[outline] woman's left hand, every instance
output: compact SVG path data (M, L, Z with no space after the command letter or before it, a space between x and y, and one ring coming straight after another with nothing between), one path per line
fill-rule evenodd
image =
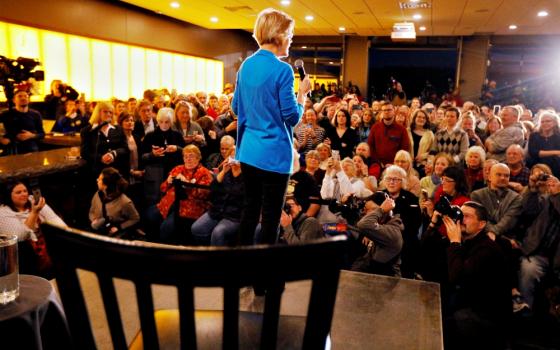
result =
M177 147L176 145L167 145L165 151L167 153L172 153L176 152L178 148Z

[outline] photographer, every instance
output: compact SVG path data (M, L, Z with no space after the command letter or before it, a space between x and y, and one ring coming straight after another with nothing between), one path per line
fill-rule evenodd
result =
M394 216L392 211L395 207L395 201L384 192L378 191L366 202L364 208L365 216L358 222L357 227L359 231L359 238L363 244L367 247L367 251L365 255L357 259L352 266L352 270L362 272L400 277L400 254L403 243L402 233L404 229L404 225L398 214Z
M463 216L462 220L455 220L448 216L443 217L450 243L447 252L448 280L453 287L448 310L444 310L444 342L446 348L461 349L502 349L506 348L507 337L505 333L511 317L511 297L506 258L498 244L489 238L487 234L488 212L484 206L476 202L468 201L461 208Z
M281 214L280 223L283 230L283 239L286 243L291 244L320 238L324 236L322 228L317 219L307 216L298 202L295 197L287 197L284 208Z
M65 84L60 80L53 80L51 83L51 93L45 96L45 114L47 118L51 118L56 120L65 115L65 102L68 100L77 100L79 96L79 93L69 85Z

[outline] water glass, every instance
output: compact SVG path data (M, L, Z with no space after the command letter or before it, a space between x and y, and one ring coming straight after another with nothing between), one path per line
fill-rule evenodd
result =
M18 297L19 293L18 259L18 239L16 235L0 235L0 304L6 304L13 301Z

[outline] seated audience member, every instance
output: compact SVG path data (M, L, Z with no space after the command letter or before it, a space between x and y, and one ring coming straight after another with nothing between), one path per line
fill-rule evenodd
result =
M366 189L364 182L356 176L357 171L354 163L351 158L346 158L341 161L330 159L328 167L321 188L321 195L323 199L333 199L340 200L343 202L352 195L359 198L365 198L371 195L373 193ZM337 197L339 194L340 198Z
M76 101L72 100L66 100L65 107L66 113L57 120L53 127L51 131L54 132L68 133L79 132L83 127L87 126L88 122L88 118L82 115L80 111L77 108Z
M18 239L19 273L24 274L38 275L48 279L53 278L51 261L48 255L45 240L40 229L40 223L47 222L62 226L66 226L63 220L47 205L44 197L35 198L29 194L28 189L24 183L17 181L9 181L1 186L2 192L0 207L0 234L7 235L16 235Z
M96 178L105 167L115 167L120 173L125 174L130 171L129 162L129 153L126 139L122 127L111 125L113 117L113 107L110 103L104 102L98 102L92 114L88 124L81 132L81 157L86 161L89 172L92 177Z
M489 137L499 130L501 130L503 127L500 117L496 116L491 116L486 123L484 129L482 140L485 142L488 137Z
M437 189L432 200L424 200L420 202L424 215L426 229L422 236L420 255L420 273L423 279L440 283L442 294L442 299L446 301L448 291L447 268L447 261L446 250L449 245L449 240L447 236L446 226L442 223L443 214L450 215L444 210L449 210L450 206L454 205L459 207L469 200L467 195L468 187L463 171L457 167L454 166L445 168L442 175L442 183ZM427 222L428 218L430 221L428 226Z
M218 117L214 123L217 129L218 139L221 139L224 135L228 135L232 137L236 140L237 136L237 116L233 112L230 106L227 111L223 114Z
M425 174L424 169L426 163L435 138L434 134L430 129L430 124L428 114L425 110L418 109L413 112L409 133L412 147L412 156L414 160L413 168L421 175Z
M203 130L197 122L192 121L192 106L187 102L179 101L175 109L173 123L173 129L179 132L182 136L186 145L192 144L196 145L199 149L206 146L206 142Z
M357 224L359 235L358 239L365 245L367 250L365 255L357 259L352 266L352 270L361 272L377 274L389 276L400 277L400 255L403 244L403 233L404 225L399 215L393 215L393 210L395 207L395 201L383 192L376 192L371 199L366 201L364 208L365 215L360 220Z
M155 116L153 113L153 108L152 103L148 100L142 100L138 103L137 112L138 118L135 123L134 130L134 134L138 136L141 140L149 133L154 131L157 124Z
M423 177L420 182L421 191L425 190L428 198L432 198L434 193L436 189L441 183L441 177L445 169L450 166L454 166L455 164L452 158L449 154L445 153L439 153L434 157L433 164L433 170L430 175Z
M408 106L404 105L400 105L397 109L395 117L395 122L405 128L409 128L409 110Z
M356 146L355 155L361 156L366 159L366 164L369 165L371 152L370 153L370 148L367 142L361 142Z
M397 152L393 164L400 167L407 173L407 177L406 186L403 186L403 188L418 197L421 191L420 184L417 172L413 169L412 164L412 159L409 152L402 150Z
M495 164L491 169L487 187L471 192L471 199L481 204L488 210L489 218L486 226L489 237L493 240L498 236L502 236L510 241L511 231L515 226L522 207L522 201L521 196L514 191L508 188L510 172L509 168L504 164Z
M207 116L204 117L197 119L197 122L203 131L203 135L206 142L206 144L204 147L200 147L203 155L203 159L206 160L210 154L214 153L219 152L219 141L220 141L217 137L217 129L214 124L211 118Z
M361 179L364 183L367 189L373 192L377 191L377 180L375 176L369 175L368 171L369 171L368 167L366 163L366 158L360 155L355 155L352 160L353 160L356 168L356 176Z
M218 99L216 95L212 94L208 97L208 105L206 111L206 115L210 117L213 120L217 119L219 110Z
M64 83L60 80L56 79L51 82L50 89L50 93L46 95L44 100L45 104L45 116L51 119L55 119L55 120L64 115L65 108L64 107L64 103L68 100L76 100L80 94L70 86Z
M210 206L208 189L189 187L188 184L209 186L213 179L212 173L200 164L201 156L200 150L195 145L188 145L182 151L184 163L172 169L166 181L162 183L160 188L163 196L158 204L148 209L148 218L151 228L150 234L156 235L159 231L159 237L153 237L165 242L189 242L191 238L191 224L206 212ZM178 200L179 204L175 205Z
M468 112L463 114L462 117L461 129L467 133L469 143L469 147L476 146L484 147L483 143L479 136L477 135L475 125L476 127L476 118L473 112Z
M530 174L530 170L525 166L524 161L524 151L522 147L516 144L512 144L507 148L506 155L506 163L510 170L509 187L520 194L528 183Z
M545 111L540 115L540 119L537 126L536 131L530 134L528 144L528 159L529 165L540 163L548 165L556 177L560 177L560 120L557 114L551 111Z
M133 115L127 112L123 112L118 120L118 124L121 126L127 142L129 153L129 172L121 175L127 180L129 185L127 192L135 204L137 206L143 203L143 187L142 182L144 174L140 163L141 157L141 138L133 133L134 125L134 119Z
M446 348L459 349L505 349L507 345L507 329L511 316L511 299L507 260L500 246L488 237L486 226L490 219L486 207L476 202L466 202L461 208L463 215L462 222L455 222L448 217L443 218L450 243L447 252L448 278L454 295L450 297L451 302L449 309L444 316L444 341Z
M405 128L395 123L395 110L393 105L389 102L384 102L381 107L381 121L373 125L369 135L368 142L370 149L372 163L379 162L384 167L392 163L396 154L400 150L410 151L410 140L407 132Z
M320 238L324 236L323 230L319 222L316 218L307 216L307 215L295 197L288 197L286 200L285 207L281 214L280 225L283 231L282 240L289 244L292 244L307 241Z
M455 107L450 107L445 112L445 119L446 127L437 131L435 134L435 139L432 148L432 153L438 153L442 152L447 153L452 156L455 163L461 165L463 161L469 146L468 135L460 128L459 121L461 114L459 110Z
M142 156L141 160L145 170L144 175L144 194L145 202L147 206L157 203L160 198L160 185L164 181L165 177L173 168L181 163L181 151L185 145L183 137L179 132L172 129L173 119L173 109L164 107L158 110L157 117L157 126L155 130L145 136L142 145Z
M220 148L219 152L215 153L209 155L205 163L205 167L210 170L216 169L225 161L227 157L231 152L235 145L235 141L234 138L228 135L224 135L220 141Z
M5 133L2 142L7 148L9 154L22 154L39 151L38 141L44 138L45 134L43 127L41 114L37 111L29 108L30 99L29 92L24 88L15 87L14 92L13 100L14 106L0 114L0 120L4 125Z
M499 164L499 162L497 160L493 159L486 159L484 162L483 170L483 174L484 182L486 185L489 183L489 180L491 169L495 164Z
M417 268L418 240L418 232L421 222L421 218L419 206L419 198L410 192L405 190L407 178L406 172L401 168L393 164L386 169L382 180L382 184L385 188L384 192L388 193L395 202L394 214L399 214L404 223L403 240L403 248L401 253L402 263L401 268L402 276L406 278L413 278Z
M325 135L325 130L317 125L317 116L315 111L312 108L305 110L302 122L297 125L294 131L297 140L298 148L298 152L304 156L311 150L314 150L318 144L324 141Z
M539 282L543 282L548 273L560 271L560 246L558 237L560 236L560 182L555 176L548 176L546 179L532 176L528 191L525 195L524 215L533 215L535 219L527 230L522 240L521 247L522 255L520 259L519 284L519 290L530 308L533 308L536 288Z
M340 159L352 156L353 151L359 140L356 131L350 128L350 116L347 110L339 109L336 113L335 119L333 124L334 128L327 134L332 150L338 150L340 153Z
M331 146L324 142L317 145L316 149L319 153L320 159L320 169L325 170L327 170L328 161L332 155Z
M89 212L89 219L91 224L91 228L100 234L112 236L119 236L130 235L139 221L140 217L133 203L124 193L127 187L128 183L115 168L110 167L102 170L97 180L98 192L93 196Z
M465 160L465 174L469 190L468 193L481 188L485 187L484 174L484 164L486 160L486 153L482 147L478 146L471 146L467 152Z
M192 225L191 230L194 242L201 244L209 244L215 246L233 245L236 241L243 208L243 203L245 192L240 163L234 160L235 152L235 147L232 146L226 156L226 158L220 166L220 171L210 185L210 209L195 221Z
M501 162L505 160L506 156L506 151L509 146L513 144L523 145L524 141L524 131L522 126L519 122L519 117L520 113L517 107L513 106L507 106L501 109L500 116L504 128L497 131L486 139L485 144L487 151L488 151L487 158L495 159Z
M314 178L316 187L319 189L321 186L325 175L325 171L319 167L320 163L320 157L319 152L315 150L310 150L307 154L305 158L306 168L305 166L305 171Z

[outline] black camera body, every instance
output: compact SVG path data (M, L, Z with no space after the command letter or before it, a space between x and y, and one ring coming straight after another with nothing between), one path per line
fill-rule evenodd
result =
M548 181L548 180L550 177L550 175L545 173L540 174L537 178L537 181L541 181L544 182Z
M34 69L41 63L38 60L20 57L16 59L11 59L0 55L0 84L4 89L10 107L12 107L12 102L14 86L22 82L28 81L29 79L33 78L37 81L44 81L44 71Z
M459 206L455 205L451 205L451 204L447 196L443 195L440 199L439 202L435 205L434 209L444 216L446 216L453 220L454 222L458 221L462 221L463 217L463 213Z

